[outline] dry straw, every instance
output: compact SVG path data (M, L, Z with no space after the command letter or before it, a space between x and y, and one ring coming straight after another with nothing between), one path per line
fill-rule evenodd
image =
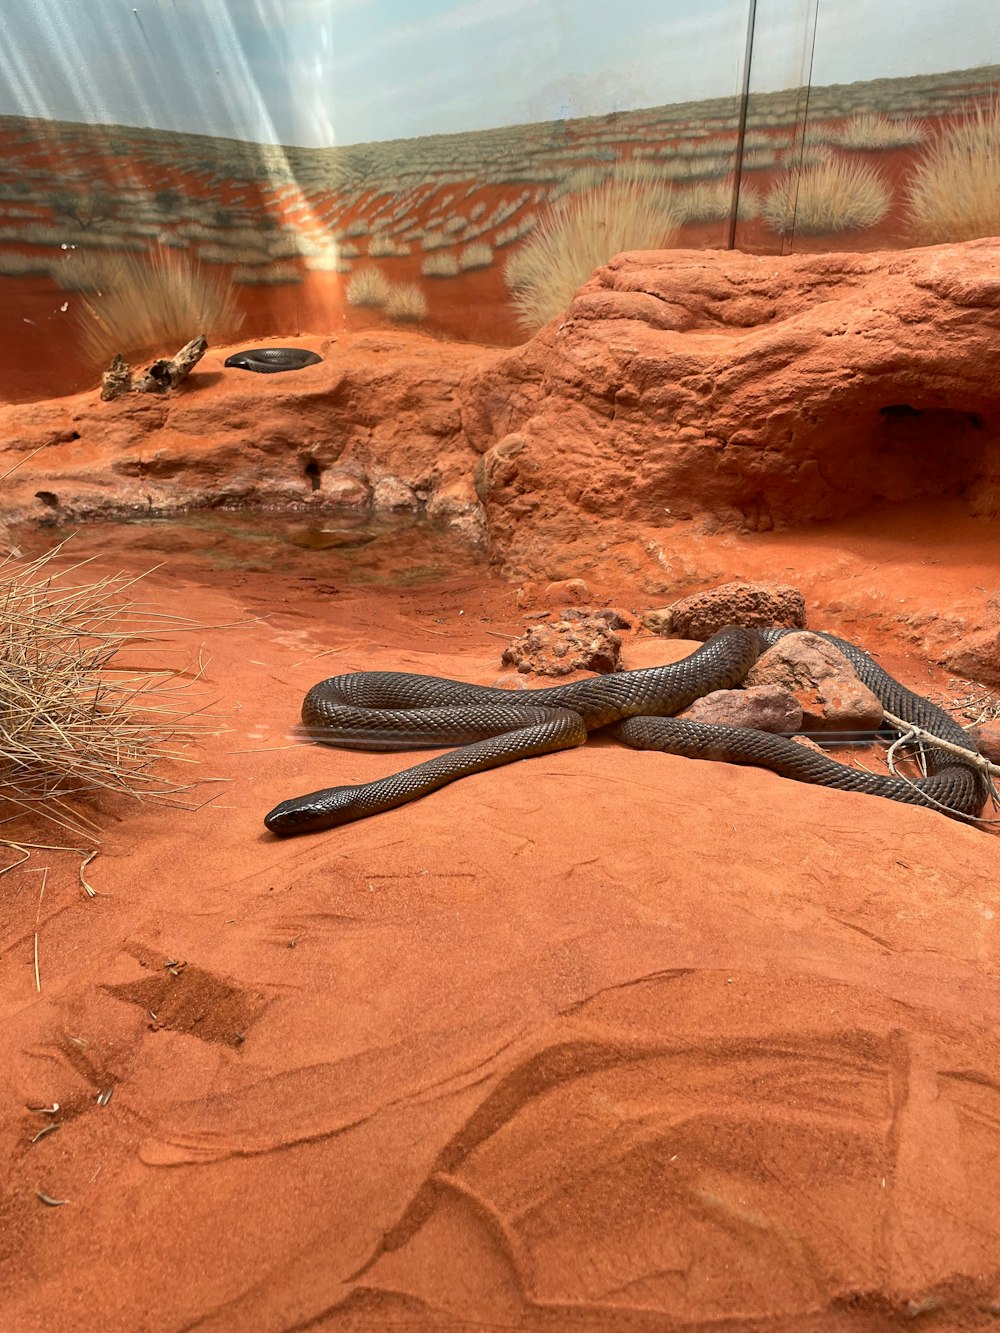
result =
M908 189L909 229L915 240L927 244L964 240L1000 234L1000 97L985 106L978 105L966 119L953 121L941 136L925 150L916 166Z
M560 201L537 226L530 240L505 264L504 275L522 326L532 332L566 310L576 290L600 267L621 251L664 249L674 244L685 216L676 191L662 179L649 180L625 166L608 183Z
M173 352L190 339L202 333L220 339L233 335L244 321L228 277L207 271L186 257L162 248L143 256L127 254L120 255L112 285L98 297L83 300L74 315L82 354L93 366L107 365L117 352L128 358L150 353Z
M831 133L832 140L845 148L861 150L881 150L915 145L923 142L926 137L926 131L920 122L910 117L893 118L869 111L856 114L846 121L842 129Z
M385 306L393 286L380 268L369 266L354 273L346 285L346 298L348 303L355 306L376 308Z
M105 792L138 798L167 797L186 789L164 773L164 766L184 758L181 749L195 737L215 729L192 704L188 690L197 675L121 659L122 649L159 641L167 630L199 628L191 622L122 598L137 580L117 575L80 583L79 572L87 562L59 569L52 564L62 545L28 562L9 557L0 564L0 796L1 820L32 812L69 830L74 836L93 839L96 825L79 803Z
M799 172L785 172L765 198L762 212L775 232L824 235L875 226L887 214L891 201L890 187L878 169L866 163L834 158L820 166Z
M403 283L396 285L392 285L384 307L385 313L390 319L399 322L417 323L425 319L428 313L428 304L425 296L418 284L412 283Z

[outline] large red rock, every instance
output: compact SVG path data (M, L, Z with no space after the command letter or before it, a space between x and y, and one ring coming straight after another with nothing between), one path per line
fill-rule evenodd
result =
M745 682L753 686L773 685L788 691L801 704L803 728L807 730L832 731L865 731L878 729L883 720L883 707L876 695L858 678L850 662L835 645L813 633L803 632L784 637L768 649L750 669Z
M608 523L660 530L692 517L753 529L849 515L874 502L964 494L974 513L995 517L1000 509L1000 427L996 393L1000 364L1000 241L989 240L899 252L807 255L782 258L727 252L669 252L620 254L579 290L564 319L550 323L528 344L479 367L467 396L466 431L483 456L477 474L477 490L488 511L491 540L516 567L537 562L539 552L580 551Z
M802 592L795 587L776 583L753 583L742 581L732 581L683 598L666 608L649 612L643 617L643 625L654 632L675 637L705 640L727 626L766 627L770 626L803 628L806 623L806 609Z
M993 688L1000 687L1000 625L974 631L962 637L943 658L944 665L955 674L981 683Z

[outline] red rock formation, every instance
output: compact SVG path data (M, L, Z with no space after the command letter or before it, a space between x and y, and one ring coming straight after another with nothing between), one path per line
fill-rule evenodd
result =
M905 252L800 256L780 259L722 252L633 253L618 256L578 293L563 321L550 323L532 342L480 369L467 396L466 431L483 454L476 485L488 512L492 542L518 564L527 546L565 544L600 522L662 528L692 516L755 529L851 514L874 502L966 494L973 512L994 518L1000 509L1000 427L995 389L1000 371L1000 241L978 241Z
M104 404L95 391L47 403L0 408L0 441L11 462L41 448L29 465L5 481L5 509L16 517L51 511L64 518L120 512L169 511L190 507L256 505L282 509L336 504L397 510L426 506L429 513L476 531L478 507L470 480L476 458L462 431L457 388L466 367L494 354L463 344L443 346L420 334L374 332L323 339L282 339L282 344L314 346L325 358L322 364L281 375L261 375L222 367L230 348L212 349L179 390L160 399L133 395Z
M67 516L111 510L162 509L214 504L321 505L338 500L394 508L420 507L475 534L486 517L493 556L509 568L556 580L608 563L610 546L658 539L682 521L755 529L852 514L873 503L962 495L975 515L1000 514L1000 419L995 408L1000 356L1000 241L988 240L903 252L767 257L725 252L687 251L621 254L580 290L566 315L515 351L486 350L403 332L373 332L307 340L327 357L323 364L287 375L261 376L221 369L224 352L211 352L182 388L163 400L129 398L105 405L92 393L45 404L0 408L0 437L12 459L44 445L23 476L9 479L4 496L13 512L38 514L46 504Z
M738 624L750 627L778 626L804 628L806 624L805 600L800 589L791 586L775 583L766 584L735 581L713 587L674 602L671 606L647 612L642 619L644 627L656 633L674 637L705 640L728 625Z

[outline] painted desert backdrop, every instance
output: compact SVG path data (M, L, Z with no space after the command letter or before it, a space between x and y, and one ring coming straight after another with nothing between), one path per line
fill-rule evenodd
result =
M325 333L389 324L416 325L435 335L495 345L517 344L562 308L592 269L622 249L735 246L754 252L879 249L989 235L997 190L975 180L965 182L972 203L956 200L955 171L996 150L999 121L993 95L998 66L974 70L752 95L744 122L735 96L506 128L328 148L295 148L147 129L2 116L0 127L0 398L13 402L72 392L94 384L113 353L164 353L170 303L181 323L203 320L215 341Z

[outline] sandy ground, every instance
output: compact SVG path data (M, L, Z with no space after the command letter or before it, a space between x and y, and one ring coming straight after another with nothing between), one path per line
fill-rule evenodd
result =
M629 751L608 741L469 778L406 808L340 830L281 842L262 829L263 813L290 794L394 771L406 758L301 746L291 733L303 692L322 675L362 668L412 670L489 682L523 617L512 589L428 532L323 552L292 545L243 516L240 536L167 524L89 529L74 544L104 566L138 571L167 558L146 583L148 597L207 626L183 651L208 653L203 697L217 700L227 728L203 746L193 809L115 808L82 893L74 855L42 852L0 880L0 1146L0 1325L6 1330L568 1329L883 1330L920 1314L921 1329L988 1328L1000 1307L1000 990L995 837L925 810L793 784L768 773ZM675 541L674 555L721 577L798 574L815 626L846 629L918 689L944 685L910 644L924 617L972 604L993 576L987 530L956 517L929 542L917 512L810 533ZM679 646L639 635L627 647L630 666L670 658Z

